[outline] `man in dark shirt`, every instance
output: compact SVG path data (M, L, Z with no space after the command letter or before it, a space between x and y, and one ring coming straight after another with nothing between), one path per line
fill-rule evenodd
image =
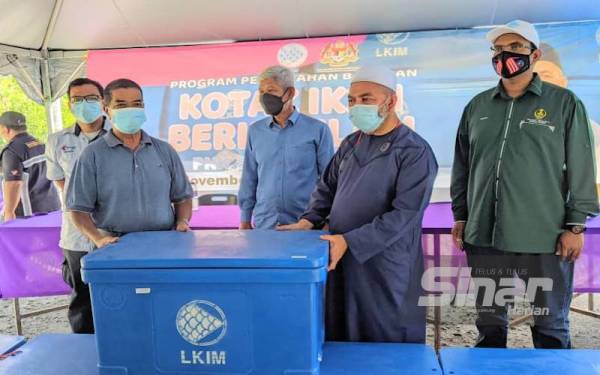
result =
M51 182L46 177L45 145L27 133L26 119L21 113L8 111L0 115L0 137L9 143L0 153L0 161L3 178L3 198L4 204L3 217L4 221L12 220L18 217L30 216L36 213L60 210L60 202L57 192Z

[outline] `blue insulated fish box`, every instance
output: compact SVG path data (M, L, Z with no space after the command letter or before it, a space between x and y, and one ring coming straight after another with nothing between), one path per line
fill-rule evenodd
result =
M117 243L90 254L82 260L83 279L90 284L101 375L204 374L295 374L318 374L324 335L323 319L324 289L328 260L328 244L319 239L320 231L283 232L254 230L244 231L145 232L126 235Z

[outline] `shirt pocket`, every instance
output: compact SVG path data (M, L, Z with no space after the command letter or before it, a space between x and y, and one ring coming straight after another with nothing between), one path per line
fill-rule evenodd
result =
M564 149L564 144L563 129L554 121L540 121L533 119L524 119L517 124L518 140L517 144L522 152L527 151L533 151L534 155L556 155L556 152L562 152Z
M316 162L316 146L314 141L310 140L294 144L287 148L286 153L286 159L288 167L290 171L305 170L311 170L315 168Z
M66 172L70 172L74 165L77 159L77 152L76 147L72 146L64 145L59 149L58 162L62 169Z

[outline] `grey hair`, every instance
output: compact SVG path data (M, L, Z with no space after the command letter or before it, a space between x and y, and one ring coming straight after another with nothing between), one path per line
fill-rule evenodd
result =
M276 65L269 67L262 72L259 76L259 82L260 82L266 79L272 79L284 90L291 87L294 87L294 77L293 72L289 69L285 67Z

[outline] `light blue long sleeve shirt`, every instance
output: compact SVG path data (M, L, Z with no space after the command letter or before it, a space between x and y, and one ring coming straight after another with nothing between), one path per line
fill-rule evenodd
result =
M325 123L294 110L283 129L270 116L252 124L249 129L242 176L238 198L241 211L241 222L249 222L253 219L255 227L259 229L272 229L278 224L288 224L296 222L306 209L311 195L321 175L329 163L334 153L331 131Z

